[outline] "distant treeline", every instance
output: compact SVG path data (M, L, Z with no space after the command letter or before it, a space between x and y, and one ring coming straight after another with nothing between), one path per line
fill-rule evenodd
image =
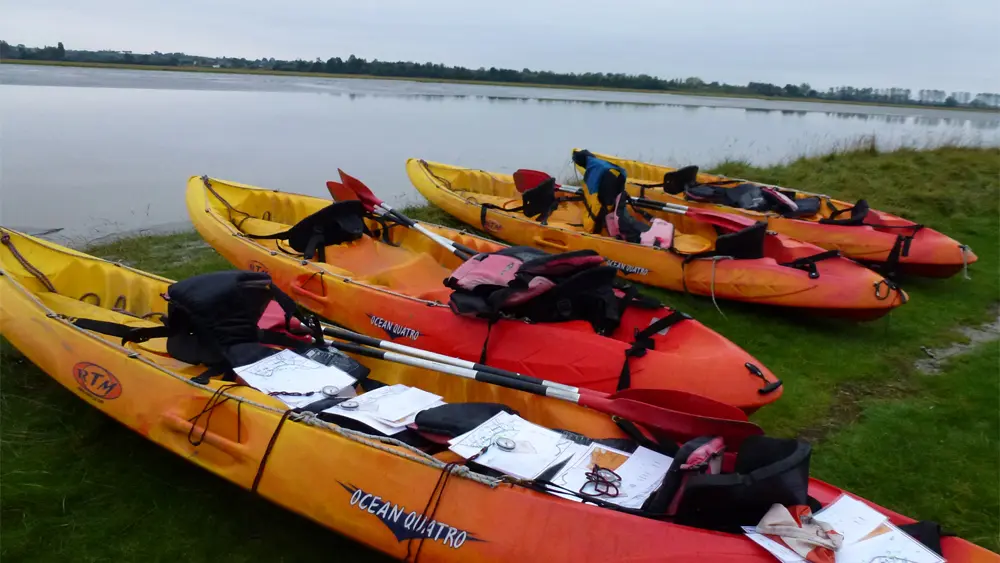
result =
M817 90L807 83L779 85L763 82L751 82L744 86L705 81L697 77L665 79L644 74L604 73L566 73L481 67L476 69L432 63L370 61L351 55L346 60L339 58L288 61L269 58L251 60L244 58L194 56L183 53L163 53L139 54L128 51L109 51L66 50L61 42L54 47L32 48L0 41L0 59L44 60L119 64L283 71L430 79L494 82L662 91L691 92L725 95L729 94L791 98L802 98L895 104L917 104L948 107L960 106L990 108L1000 107L1000 94L994 93L946 92L942 90L923 89L916 93L904 88L859 88L848 86Z

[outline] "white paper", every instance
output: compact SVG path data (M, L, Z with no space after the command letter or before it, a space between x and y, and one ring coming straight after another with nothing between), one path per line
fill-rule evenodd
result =
M377 402L377 410L371 414L377 418L392 425L408 418L436 403L440 403L442 397L418 388L410 387L401 392L392 394L384 397Z
M405 430L408 425L413 423L417 414L423 410L444 404L440 397L429 393L425 393L435 399L429 403L423 403L425 396L419 393L412 396L419 397L423 406L400 419L386 420L381 417L383 402L393 405L392 401L398 396L405 394L414 389L404 385L398 384L379 388L372 391L358 395L351 400L357 404L356 408L347 409L343 407L343 403L329 408L322 412L339 415L361 422L386 435L394 435ZM406 401L396 401L394 408L398 409Z
M815 519L830 525L836 531L844 536L844 546L857 542L868 535L887 521L887 517L864 503L847 495L842 495L835 501L813 515Z
M302 396L278 394L274 395L293 408L304 406L323 398L322 389L329 386L342 390L351 387L357 380L338 368L324 365L287 349L249 365L234 368L234 372L248 385L265 393L271 394L283 391L293 393L313 393L310 395Z
M647 498L653 494L660 486L673 461L670 457L640 446L616 471L622 479L619 497L608 499L613 503L623 507L639 509Z
M566 439L556 432L529 422L517 416L501 412L469 432L452 440L449 449L466 458L482 453L484 447L489 446L475 461L504 473L525 479L533 479L548 467L564 459L571 454L572 442ZM504 451L495 445L495 441L501 437L513 440L515 446L513 451Z
M944 559L933 552L915 539L903 532L888 522L889 531L853 544L843 546L836 554L836 563L893 563L897 562L916 563L945 563Z
M756 532L756 528L752 526L744 526L743 529L747 537L765 549L773 555L782 563L805 563L806 560L790 549L783 545L763 535Z

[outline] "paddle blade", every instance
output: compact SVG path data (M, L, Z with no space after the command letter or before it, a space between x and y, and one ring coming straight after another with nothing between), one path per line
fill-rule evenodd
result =
M534 188L538 186L543 182L551 178L549 174L541 171L526 169L519 169L513 173L513 178L517 191L522 194L526 191Z
M764 433L760 427L748 421L718 418L683 412L624 398L606 399L590 395L581 395L579 404L626 419L645 428L660 440L684 442L695 437L709 435L722 437L729 448L735 451L746 438Z
M368 212L373 212L375 208L383 203L366 185L359 180L338 169L339 174L342 182L345 187L356 195L356 199L359 199L364 205Z
M704 222L732 231L738 231L755 224L754 220L737 215L693 208L689 208L684 214L693 219Z
M341 183L340 182L328 181L326 184L327 188L334 200L339 201L346 201L359 199L356 194Z
M712 418L743 421L748 421L746 413L740 408L702 396L678 390L631 388L613 394L610 398L615 399L627 399L677 411Z

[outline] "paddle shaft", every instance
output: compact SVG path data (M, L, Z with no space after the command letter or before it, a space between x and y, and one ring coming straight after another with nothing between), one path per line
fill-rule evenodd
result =
M492 384L538 395L556 398L580 405L581 394L565 390L504 376L456 366L395 352L378 349L351 342L325 340L326 344L330 345L344 352L354 353L362 356L399 363L404 365L437 371L451 375Z
M466 360L392 342L382 340L337 327L324 325L323 330L324 334L359 344L399 353L474 371L493 374L511 379L558 389L571 393L581 394L588 393L595 394L599 392L584 389L533 377L487 365Z
M635 206L683 215L687 213L690 209L689 207L677 204L665 203L659 202L645 198L632 198L631 204ZM582 188L575 186L569 186L561 185L557 187L562 192L578 195L582 194Z
M447 249L464 261L469 259L477 253L470 248L450 240L427 229L426 227L395 210L383 201L375 205L374 211L381 215L387 215L409 228L413 228Z
M586 395L500 375L464 368L349 342L326 340L325 343L345 352L420 368L427 369L533 394L562 400L640 424L661 439L684 440L701 435L720 435L735 449L746 437L763 434L762 430L752 423L733 419L712 418L669 409L632 399Z

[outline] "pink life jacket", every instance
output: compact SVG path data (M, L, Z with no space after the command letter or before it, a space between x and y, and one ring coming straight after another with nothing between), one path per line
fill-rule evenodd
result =
M454 291L448 304L456 314L495 319L504 314L539 322L555 322L573 320L589 320L599 333L614 328L620 321L619 298L612 285L617 272L615 268L603 265L605 259L590 249L552 255L531 247L510 247L497 252L477 255L460 265L444 283Z
M605 216L605 223L609 236L626 241L653 247L671 248L674 236L674 224L658 218L653 219L650 225L645 224L631 215L628 210L628 195L623 193L618 196L614 210Z

